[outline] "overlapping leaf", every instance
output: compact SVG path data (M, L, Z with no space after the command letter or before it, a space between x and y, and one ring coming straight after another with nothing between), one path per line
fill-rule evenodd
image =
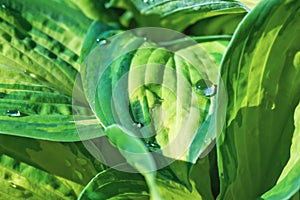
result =
M109 7L116 7L126 9L132 11L135 15L135 19L140 26L156 26L168 28L175 30L182 31L186 29L189 26L197 22L197 21L215 16L227 14L231 14L233 15L241 13L245 13L247 9L244 5L237 1L229 0L214 1L210 0L177 1L169 0L154 0L156 1L148 0L131 0L130 2L121 0L112 0L106 5ZM231 19L234 19L234 15Z
M150 199L148 188L144 179L140 174L136 174L121 172L113 169L109 169L100 173L92 179L90 183L86 187L81 194L79 200L89 199L91 200L95 199L99 200L104 199ZM171 181L167 181L157 178L156 180L157 188L162 196L163 199L201 199L201 197L194 188L192 193L182 186L178 184ZM118 190L114 189L118 187Z
M85 59L82 69L82 73L83 83L88 100L92 109L105 127L115 123L120 123L129 130L137 131L139 136L146 138L145 143L156 143L163 148L170 144L176 138L177 147L188 148L187 140L194 141L193 146L188 153L188 149L183 149L182 153L187 152L180 158L187 161L194 162L200 154L203 147L201 143L205 142L205 127L200 130L199 126L206 120L209 124L210 118L206 116L211 112L214 97L202 95L197 95L196 100L191 100L196 94L194 88L197 82L201 79L209 79L216 84L217 79L216 68L216 64L212 61L220 59L221 53L216 53L217 59L211 59L206 50L197 45L173 52L154 43L150 41L152 39L145 40L144 37L137 37L133 32L118 35L106 38L101 35L103 42L98 45ZM183 129L178 126L183 123L180 119L186 120L191 116L193 119L184 124L185 128L184 134L178 133ZM187 55L197 60L192 64L185 60ZM194 115L190 113L192 108L199 110L199 115ZM194 140L195 134L193 131L199 129L197 139ZM156 140L150 137L156 134ZM141 126L141 130L137 130L137 126ZM169 152L170 157L175 155ZM181 103L184 108L179 108ZM181 155L176 155L177 160ZM218 51L225 51L224 48ZM213 135L209 143L213 140ZM196 66L192 65L197 62ZM166 41L162 44L166 45Z
M79 120L87 120L93 118L92 114L89 110L81 84L74 85L78 75L79 65L79 54L81 46L83 42L83 37L91 21L83 15L79 11L66 6L64 3L56 1L48 1L43 3L39 1L9 1L1 0L0 25L1 42L0 55L0 69L1 73L0 86L0 117L1 119L0 132L6 134L60 141L76 141L89 138L79 137L74 123L73 114L78 115ZM86 126L86 123L80 123L76 128L89 130L92 125L96 129L100 128L97 124ZM39 15L38 19L35 15Z
M0 177L1 185L0 198L3 199L13 200L14 199L76 199L81 190L82 190L83 186L59 177L53 175L37 169L31 166L12 158L2 154L0 156Z
M281 0L263 1L246 17L235 34L222 64L222 77L226 84L228 99L228 109L225 132L221 136L219 142L218 163L220 172L221 188L220 199L252 199L257 198L277 183L276 182L288 160L290 147L295 129L294 124L294 111L299 102L300 96L299 90L300 86L299 78L300 73L299 60L299 25L300 5L299 1ZM291 193L286 193L287 197Z

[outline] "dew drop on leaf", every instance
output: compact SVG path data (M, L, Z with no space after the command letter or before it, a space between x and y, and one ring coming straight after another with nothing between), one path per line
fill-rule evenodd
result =
M21 116L21 112L18 110L7 110L6 112L8 116L13 117L20 117Z
M15 189L17 188L17 185L12 182L11 181L10 186Z
M144 127L144 124L138 122L134 122L136 123L133 123L133 126L140 128Z
M10 182L10 187L11 187L18 190L25 191L25 188L22 187L12 182Z
M203 95L207 97L211 97L215 95L217 90L217 86L215 85L210 81L206 79L200 79L195 85L195 89L196 93Z
M22 113L18 110L7 110L6 112L7 116L12 117L20 117L27 116L27 114Z
M97 38L96 42L100 45L106 45L110 43L110 41L106 39L101 38Z
M5 6L7 5L3 4L2 3L1 8L5 9L7 7Z

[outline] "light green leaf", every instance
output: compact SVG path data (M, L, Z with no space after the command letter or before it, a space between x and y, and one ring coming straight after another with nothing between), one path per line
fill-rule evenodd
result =
M139 26L148 26L163 27L168 28L179 31L183 31L189 26L203 19L226 14L237 14L244 13L248 10L244 5L237 1L229 0L222 0L218 1L206 0L181 1L177 0L176 1L170 0L131 0L130 2L121 0L111 0L107 5L107 7L113 7L122 8L127 10L131 10L135 15L135 20L138 22Z
M0 177L1 187L0 198L3 199L13 200L14 199L55 199L59 200L68 199L76 199L78 195L83 188L83 186L62 178L58 177L35 168L5 155L0 154Z
M239 1L248 7L248 8L252 9L262 0L239 0Z
M235 34L223 61L221 72L222 78L226 85L228 100L226 123L226 128L218 141L218 161L221 185L220 199L255 199L274 186L289 158L289 153L293 134L295 130L294 123L294 110L299 103L300 95L299 91L300 85L299 45L300 1L282 0L273 1L263 1L243 20Z

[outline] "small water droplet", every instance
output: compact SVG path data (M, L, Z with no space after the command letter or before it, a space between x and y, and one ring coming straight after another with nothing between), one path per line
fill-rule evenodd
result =
M143 37L144 42L145 41L148 41L148 38L147 37Z
M21 116L21 112L18 110L7 110L6 112L9 117L20 117Z
M148 149L152 152L157 151L157 149L161 148L160 147L155 140L151 140L153 141L146 141L146 143L145 144Z
M76 162L80 165L86 165L87 163L87 161L85 159L81 158L76 158Z
M2 3L1 8L6 9L6 5L4 3L3 5Z
M97 38L96 42L100 45L106 45L110 43L110 41L106 39L101 38Z
M12 182L11 181L10 186L15 189L17 188L17 185Z
M15 189L22 190L20 191L25 191L25 188L16 184L12 182L10 182L10 187L11 187Z
M37 78L37 75L34 74L26 70L24 70L24 73L28 75L33 78Z
M271 101L267 101L266 106L267 109L269 110L273 110L277 107L276 106L274 102L270 100Z
M205 79L202 79L196 82L195 86L196 93L203 95L207 97L211 97L215 95L217 90L217 86L210 81Z
M145 127L144 126L144 124L137 122L136 122L132 124L134 125L132 126L135 126L139 128Z

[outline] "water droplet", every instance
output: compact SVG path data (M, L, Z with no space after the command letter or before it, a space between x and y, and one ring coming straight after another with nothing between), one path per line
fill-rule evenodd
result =
M17 188L17 185L12 182L11 181L10 186L15 189Z
M12 182L10 182L10 187L11 187L15 189L22 190L20 191L25 191L25 188L16 184Z
M271 100L270 100L266 102L266 109L270 110L274 110L276 107L275 103Z
M152 152L157 151L157 149L161 148L160 147L157 143L156 141L147 141L146 144L145 144L148 149Z
M101 38L97 38L96 42L100 45L106 45L110 43L110 41L106 39Z
M198 81L195 85L196 94L197 93L203 95L207 97L211 97L215 95L217 90L217 86L210 81L205 79L202 79Z
M132 124L134 125L132 126L135 126L139 128L145 127L144 126L144 124L137 122L136 122Z
M86 165L87 163L87 161L85 159L81 158L76 158L76 162L80 165Z
M26 70L24 70L24 73L28 75L33 78L37 78L37 75L34 74Z
M3 5L2 3L1 8L6 9L6 5L4 3Z
M18 110L7 110L6 112L8 116L13 117L20 117L21 116L21 112Z

